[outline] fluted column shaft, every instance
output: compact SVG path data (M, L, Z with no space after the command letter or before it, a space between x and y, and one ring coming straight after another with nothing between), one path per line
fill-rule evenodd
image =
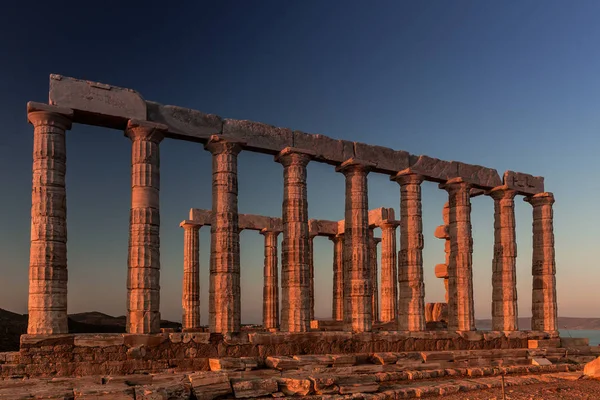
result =
M310 278L309 239L307 188L307 179L306 168L311 156L291 148L286 148L276 156L276 161L282 164L284 168L284 192L282 209L283 229L282 256L282 294L281 331L302 332L310 330Z
M373 322L379 322L379 293L378 286L379 288L377 253L377 246L381 239L373 237L373 231L374 230L370 229L369 246L370 268L371 272L372 292L372 316Z
M448 330L466 331L475 330L473 295L472 264L472 258L473 244L470 217L471 208L470 197L470 190L471 186L460 178L454 178L442 186L449 194L449 220L450 254L448 269L449 284L448 319Z
M271 231L263 229L261 233L264 237L264 275L263 298L263 327L267 329L275 329L279 328L279 307L278 268L277 239L279 232L275 231Z
M423 261L422 252L424 244L422 229L421 185L423 177L409 171L403 171L391 178L400 184L400 193L401 197L400 208L400 248L398 264L398 290L399 294L398 311L398 329L402 331L421 331L425 329L425 309L424 302L425 292L423 276Z
M372 286L369 250L368 194L367 177L370 167L350 159L337 168L337 172L342 172L346 178L345 211L344 256L344 330L355 332L372 331Z
M558 330L557 321L557 300L555 275L556 271L553 226L553 211L554 197L552 193L545 192L523 199L533 205L533 245L532 268L533 281L532 300L532 315L531 330L552 332Z
M238 200L237 158L241 148L240 144L226 140L214 135L205 146L206 150L210 151L212 155L212 212L209 299L209 326L211 332L224 333L231 333L240 332L241 326L241 304L240 259Z
M188 222L185 222L179 225L184 228L184 263L183 280L182 303L183 312L182 319L182 330L192 330L200 328L200 275L199 252L199 231L202 226Z
M160 331L160 241L159 232L160 224L159 201L160 177L159 144L164 137L165 125L142 121L133 121L129 121L125 134L132 140L131 177L132 188L129 231L128 286L128 300L127 333L155 333Z
M516 265L517 249L515 227L514 198L517 192L503 187L498 187L489 192L494 201L494 252L492 266L492 330L499 331L511 331L518 330L518 315L516 277Z
M334 320L343 321L344 299L344 274L343 253L344 243L343 234L338 234L338 235L330 237L334 244L333 259L333 294L332 317Z
M28 120L34 127L32 193L28 308L29 316L27 334L62 334L68 332L67 315L67 283L68 279L67 260L66 191L65 187L66 159L65 131L71 128L72 111L67 111L67 115L48 111L33 111L29 108Z
M380 226L382 231L381 244L381 303L380 316L381 322L388 322L396 319L398 310L398 278L397 261L396 238L396 231L397 223L386 223Z
M314 249L313 244L314 236L310 235L308 244L309 248L309 301L310 305L309 307L310 321L314 320L314 297L315 293L314 286Z

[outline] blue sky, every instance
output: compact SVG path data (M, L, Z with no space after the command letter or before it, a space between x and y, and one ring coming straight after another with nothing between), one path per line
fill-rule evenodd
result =
M105 1L101 7L82 6L83 2L30 2L6 6L0 16L0 118L3 123L0 141L0 308L26 313L30 214L32 127L26 122L26 101L46 101L50 72L136 89L148 100L188 107L230 118L246 119L453 160L546 176L546 189L555 193L555 226L559 314L565 316L596 316L600 227L595 214L600 193L597 159L600 125L600 27L597 22L600 3L593 1L379 1L374 2L340 1L241 1L170 3ZM126 312L127 233L130 198L130 142L120 131L76 125L68 134L67 153L69 312L100 311L119 316ZM178 225L192 207L211 208L210 155L198 144L166 139L161 145L161 310L164 318L180 321L183 233ZM281 214L282 167L269 156L244 151L239 158L239 212L276 216ZM473 198L475 307L477 318L490 316L493 231L493 201L488 197ZM432 237L448 194L432 183L423 183L425 301L443 301L443 284L433 273L434 264L444 262L443 241ZM336 221L344 216L344 178L330 166L311 162L308 168L309 216ZM263 236L245 231L242 236L242 322L261 321ZM531 316L531 206L516 198L519 315ZM321 237L315 241L316 317L331 316L332 243ZM399 186L383 175L369 175L369 207L399 207ZM201 229L202 322L207 322L209 228Z

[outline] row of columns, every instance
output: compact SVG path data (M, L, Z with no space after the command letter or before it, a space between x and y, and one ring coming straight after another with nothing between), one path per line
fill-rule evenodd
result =
M64 181L66 166L65 131L71 128L72 111L47 105L29 110L28 117L34 128L33 175L28 334L54 334L67 332L66 194ZM132 190L129 234L127 331L133 333L159 332L160 277L159 206L160 175L159 145L167 129L164 125L143 121L129 121L125 134L132 140L131 176ZM212 332L238 332L240 328L240 261L237 192L237 157L243 144L214 135L204 147L212 153L213 173L213 221L211 226L210 287L209 319ZM369 236L367 177L372 165L352 158L336 168L346 179L345 228L343 239L335 238L334 286L343 289L343 296L334 295L334 315L339 318L341 311L345 330L356 332L370 331L373 323L373 283ZM310 243L307 207L306 167L314 154L305 150L286 148L274 158L284 167L281 330L293 332L308 331L311 319L311 286ZM392 177L401 187L401 242L398 264L398 303L382 305L382 314L397 311L399 330L424 330L423 246L420 185L424 178L408 169ZM449 193L450 258L448 267L449 291L449 329L474 330L471 233L469 184L457 177L440 186ZM533 205L533 284L532 329L551 331L556 329L556 304L554 242L552 220L552 193L541 193L524 199ZM516 328L516 296L514 289L516 246L514 236L514 195L503 187L489 192L495 202L495 231L493 309L495 328ZM197 285L197 273L191 270L185 273L185 285ZM395 241L384 230L382 240L387 250ZM193 309L198 299L191 294L183 303ZM276 243L270 242L267 252L276 258ZM199 317L192 312L184 318L194 325ZM266 313L275 322L275 301ZM276 271L270 263L269 276L276 279Z

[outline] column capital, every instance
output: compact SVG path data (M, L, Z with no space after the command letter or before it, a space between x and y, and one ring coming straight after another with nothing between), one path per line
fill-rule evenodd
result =
M129 137L132 141L137 140L144 140L156 143L160 143L164 138L164 134L168 129L167 125L152 122L130 119L127 124L127 127L125 131L125 136Z
M382 239L378 237L374 237L372 240L375 246L377 246L382 240Z
M45 125L56 126L64 130L68 130L72 127L73 110L67 108L59 107L47 104L34 102L28 102L27 105L28 121L35 127Z
M532 196L528 196L523 199L524 201L529 203L533 206L552 205L555 201L555 199L553 193L549 192L542 192L544 193L539 193Z
M407 168L390 177L390 181L396 181L399 185L414 184L421 184L425 180L424 176L420 175L409 168Z
M301 165L306 166L310 160L316 156L316 152L310 150L297 148L293 147L287 147L282 150L274 157L274 161L280 163L284 166L297 165Z
M449 180L444 183L439 183L439 188L448 191L448 192L462 190L469 192L472 186L469 182L466 182L462 177L456 177L458 178L453 178Z
M376 164L368 161L355 158L350 158L335 168L336 172L340 172L344 174L351 172L362 172L366 174L373 168L377 165Z
M344 233L339 233L335 235L331 235L327 238L335 243L344 239Z
M401 223L401 221L397 220L390 220L382 222L379 226L379 228L384 229L396 229Z
M190 229L194 229L198 230L203 226L190 220L184 220L178 225L181 227L185 229L186 230Z
M281 230L269 228L262 228L259 233L262 235L268 236L269 235L273 235L276 237L282 232Z
M210 151L213 155L218 154L229 154L238 155L241 151L245 142L238 139L225 137L220 135L211 135L208 141L204 146L205 150Z
M491 197L495 200L512 199L516 196L517 192L516 190L510 188L506 185L502 185L494 188L486 192L485 194L490 196Z

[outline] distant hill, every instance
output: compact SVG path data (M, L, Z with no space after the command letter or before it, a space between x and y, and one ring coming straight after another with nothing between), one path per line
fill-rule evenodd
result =
M109 315L98 312L87 312L85 313L72 314L68 316L68 324L69 332L74 333L125 333L126 316L113 317ZM23 315L0 309L0 352L7 351L15 351L19 350L19 341L20 335L26 333L28 320L28 314ZM161 328L172 328L177 329L181 328L181 324L176 322L161 320Z
M568 317L558 317L558 325L559 329L580 330L600 330L600 318L590 318ZM531 329L531 317L522 317L518 319L518 323L519 329L526 330ZM487 330L491 329L491 319L482 319L480 320L476 320L476 329Z

